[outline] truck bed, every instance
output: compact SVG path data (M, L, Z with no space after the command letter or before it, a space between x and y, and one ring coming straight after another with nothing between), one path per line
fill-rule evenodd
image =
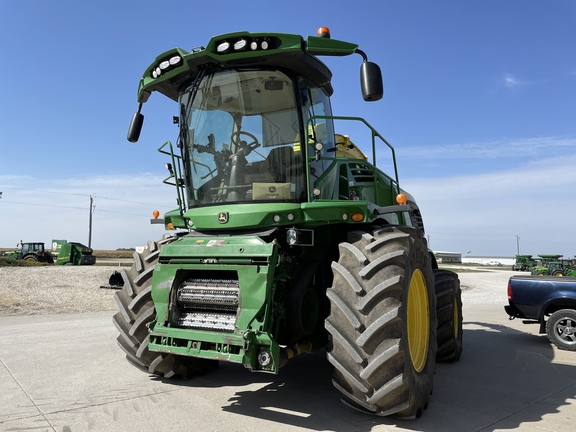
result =
M576 301L576 277L541 276L524 275L520 276L512 276L509 281L508 290L509 305L505 306L506 312L512 317L522 318L540 321L544 319L544 315L549 312L550 308L557 309L563 307L572 307Z

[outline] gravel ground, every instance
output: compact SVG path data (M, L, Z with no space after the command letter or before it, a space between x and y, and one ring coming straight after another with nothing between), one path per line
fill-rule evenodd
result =
M74 313L113 310L117 308L113 297L116 290L100 288L100 285L106 285L110 276L117 267L108 266L32 266L30 267L0 267L0 316L19 315L43 315L63 313Z
M468 266L467 271L459 272L459 276L462 292L463 308L467 304L475 303L508 305L507 288L509 278L514 275L524 275L530 273L524 272L516 272L509 270L486 270L470 271ZM447 269L456 270L455 268L446 267Z
M107 283L110 276L117 267L111 266L40 266L38 267L0 267L0 316L19 315L43 315L65 313L75 313L112 310L118 309L113 297L116 289L99 288ZM463 305L474 303L488 303L507 304L507 281L510 276L522 273L503 270L482 271L469 271L469 266L466 271L459 273L462 289ZM447 268L455 270L457 266Z

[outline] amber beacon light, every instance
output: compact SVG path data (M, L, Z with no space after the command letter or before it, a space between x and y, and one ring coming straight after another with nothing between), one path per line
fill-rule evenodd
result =
M320 27L317 31L317 33L316 33L318 37L330 38L331 37L330 33L330 29L327 27Z
M401 193L397 195L396 200L398 204L402 205L406 204L407 200L407 198L405 194Z

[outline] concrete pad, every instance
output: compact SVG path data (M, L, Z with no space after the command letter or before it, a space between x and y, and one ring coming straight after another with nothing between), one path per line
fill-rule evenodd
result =
M0 383L0 430L80 431L93 430L120 431L144 430L199 431L351 431L355 432L399 430L434 431L490 431L515 429L541 431L573 431L572 419L576 418L576 353L559 351L550 344L545 335L537 335L538 326L527 326L518 321L508 321L502 304L464 303L464 350L461 360L453 364L438 364L432 397L428 409L419 420L407 421L369 416L355 411L340 403L338 395L331 383L331 368L322 352L311 355L304 354L291 361L277 376L249 372L240 365L222 363L219 369L205 376L188 381L157 379L129 365L115 341L117 332L112 322L113 312L66 315L16 317L0 317Z

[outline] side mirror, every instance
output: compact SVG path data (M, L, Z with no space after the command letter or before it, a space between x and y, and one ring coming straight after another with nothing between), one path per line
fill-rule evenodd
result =
M138 141L139 137L142 128L144 117L139 111L134 114L132 118L127 136L127 141L134 143Z
M375 101L380 100L383 96L383 82L380 67L375 63L364 61L361 66L360 75L361 87L363 99L366 101Z

